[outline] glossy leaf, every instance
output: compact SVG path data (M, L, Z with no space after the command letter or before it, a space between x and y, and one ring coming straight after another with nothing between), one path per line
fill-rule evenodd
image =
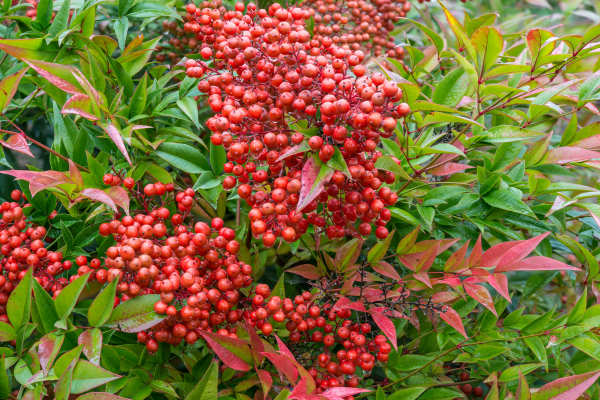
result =
M160 300L160 295L142 295L134 298L120 304L113 311L105 325L118 329L125 332L139 332L148 329L157 324L167 316L165 315L158 315L154 310L154 304Z
M325 183L329 181L335 171L321 162L317 155L315 155L308 159L304 165L301 179L302 185L300 193L300 196L296 210L300 211L312 201L323 191Z

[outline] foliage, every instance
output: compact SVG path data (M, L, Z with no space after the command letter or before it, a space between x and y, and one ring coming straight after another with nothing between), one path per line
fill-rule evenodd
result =
M173 399L380 400L477 398L498 399L596 399L600 397L600 209L599 205L600 125L600 28L597 10L582 2L429 2L345 1L259 4L214 1L191 4L156 0L3 2L0 47L1 164L0 287L0 399Z

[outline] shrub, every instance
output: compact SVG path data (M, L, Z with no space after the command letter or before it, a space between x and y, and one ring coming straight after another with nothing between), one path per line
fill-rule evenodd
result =
M0 230L0 357L0 399L177 399L376 400L482 398L494 399L594 399L600 395L599 272L600 193L594 171L600 169L598 115L600 25L590 26L582 19L596 14L584 4L564 11L564 27L526 19L535 10L514 6L526 16L486 14L487 4L418 4L377 1L304 1L297 4L163 3L159 1L59 3L46 0L25 5L4 3L0 93L3 125L0 152L3 178ZM167 31L168 42L160 42L159 31Z

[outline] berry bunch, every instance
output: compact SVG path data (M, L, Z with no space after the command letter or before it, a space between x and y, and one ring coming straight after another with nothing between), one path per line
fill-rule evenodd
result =
M172 186L159 183L145 185L140 196L141 204L147 212L125 217L100 225L100 234L104 236L113 235L117 242L115 246L108 248L103 268L96 271L95 277L101 284L118 278L116 303L141 295L160 294L160 300L155 303L155 312L168 317L148 332L140 332L138 336L140 342L145 343L150 352L155 352L160 341L178 345L183 340L192 345L199 337L199 330L212 330L224 324L234 324L241 319L242 310L236 310L240 296L239 289L251 285L252 267L235 258L241 246L235 239L235 231L226 227L220 218L213 219L210 224L199 222L192 226L186 224L186 220L196 200L194 191L190 189L172 195ZM156 204L169 202L174 198L180 213L172 214L167 208Z
M262 236L265 246L271 246L279 235L289 242L297 240L310 223L333 239L347 235L370 234L373 220L380 226L378 237L385 238L388 232L383 226L390 216L383 212L386 205L394 204L398 197L383 183L392 184L396 177L392 174L375 168L375 163L382 154L376 149L381 137L391 137L399 119L411 111L406 103L397 104L403 96L396 83L388 80L380 73L365 77L367 70L361 63L366 57L362 51L345 49L333 43L333 39L311 40L305 24L310 12L297 7L283 8L275 3L267 10L257 10L254 4L245 5L238 3L235 11L229 11L222 15L218 9L201 9L189 3L185 30L196 34L196 38L202 42L200 54L211 63L186 60L187 76L201 78L197 88L208 97L209 105L216 114L206 124L213 133L211 142L226 149L229 162L225 166L225 172L230 174L222 184L227 191L238 187L238 193L253 209L251 217L254 235ZM349 167L348 177L337 171L326 184L327 190L316 200L297 208L302 187L300 176L312 156L327 164L336 156ZM292 121L310 128L303 134L289 126ZM362 222L357 230L353 223L359 218Z
M357 387L359 382L355 375L357 368L361 368L367 376L374 367L376 361L386 364L391 347L386 336L374 334L370 323L358 323L349 319L352 315L351 310L345 309L333 311L330 304L319 306L320 294L313 295L309 292L304 292L293 299L289 298L282 299L278 296L272 296L267 284L258 284L251 299L252 311L246 310L242 314L252 326L256 326L266 337L272 333L274 324L285 324L285 329L289 332L288 343L293 352L297 350L299 360L305 367L319 386L318 394L329 388L338 386Z
M402 59L404 55L404 48L395 46L394 39L390 34L395 28L395 23L411 9L411 3L406 0L395 2L391 0L360 0L356 1L336 0L307 0L300 3L301 7L310 12L314 19L315 24L314 31L314 39L321 41L326 37L332 38L333 42L346 49L364 49L375 56L380 56L384 54L388 57L396 59Z
M45 227L26 222L27 218L24 212L24 208L30 206L25 201L23 194L18 190L14 190L11 195L13 202L5 202L0 205L1 212L0 229L0 251L3 257L0 263L0 320L9 323L6 313L7 303L11 293L25 275L29 269L33 267L33 275L37 282L55 298L69 282L67 278L57 276L63 272L71 269L72 265L71 261L64 260L61 252L50 252L46 249L44 239L47 233Z

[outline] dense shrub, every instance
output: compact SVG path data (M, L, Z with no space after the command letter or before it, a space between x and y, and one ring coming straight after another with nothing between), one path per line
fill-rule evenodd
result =
M121 1L41 1L3 3L0 72L2 196L0 228L0 398L108 400L112 399L291 400L385 400L478 398L497 399L597 399L600 395L600 258L599 153L600 26L588 23L599 16L587 4L435 3L379 0L268 3Z

